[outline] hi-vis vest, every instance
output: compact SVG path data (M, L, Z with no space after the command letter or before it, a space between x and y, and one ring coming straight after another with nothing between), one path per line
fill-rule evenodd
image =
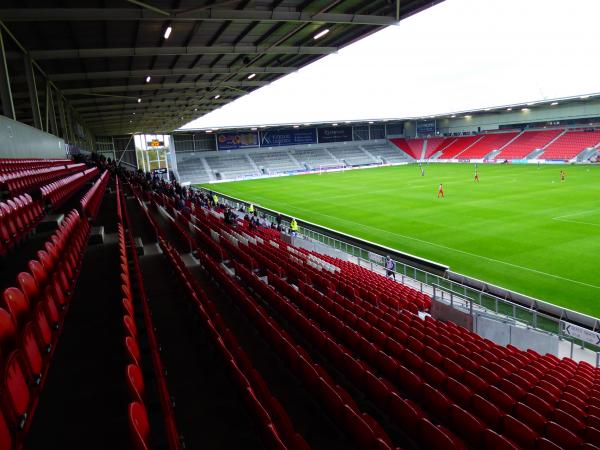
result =
M292 231L297 231L298 229L298 225L295 219L294 218L291 222L290 227Z

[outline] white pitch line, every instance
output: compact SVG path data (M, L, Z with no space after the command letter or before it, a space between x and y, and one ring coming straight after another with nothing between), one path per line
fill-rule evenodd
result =
M463 254L483 259L489 261L502 264L527 271L573 283L589 287L596 289L600 289L600 286L594 285L545 272L496 259L449 247L444 245L396 233L385 230L338 217L298 207L291 207L311 214L315 214L334 219L337 221L342 221L365 229L369 229L410 240L431 245L437 247ZM268 202L282 204L288 206L287 204L261 197Z
M587 210L578 212L555 217L552 219L556 220L560 220L567 217L571 217L588 214L600 211L600 208L596 208L596 209Z
M600 224L592 223L593 222L578 221L566 219L553 218L553 220L564 222L579 224L600 228Z

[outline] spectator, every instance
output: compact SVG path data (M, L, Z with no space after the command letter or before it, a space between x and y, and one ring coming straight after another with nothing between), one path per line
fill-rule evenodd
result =
M297 222L295 218L292 218L290 225L290 229L292 237L293 236L297 236L298 232L298 226Z
M396 269L395 263L391 258L389 255L386 258L385 262L386 276L394 279L395 281L395 267Z

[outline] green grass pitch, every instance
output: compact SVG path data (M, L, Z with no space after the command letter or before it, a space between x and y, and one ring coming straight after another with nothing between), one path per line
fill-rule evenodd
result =
M480 184L474 183L474 165L434 164L425 166L425 176L421 176L419 166L410 165L331 173L262 179L209 185L205 187L393 248L448 265L453 270L528 295L600 318L600 167L587 166L525 165L479 165ZM437 199L438 183L444 183L446 198ZM566 181L561 182L559 175L561 168L567 171Z

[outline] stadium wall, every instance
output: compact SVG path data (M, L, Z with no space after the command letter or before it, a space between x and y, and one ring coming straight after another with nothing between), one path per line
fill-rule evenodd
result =
M64 140L23 123L8 118L0 115L0 158L64 158L67 154L67 148Z
M455 119L447 118L438 120L438 130L443 133L477 132L479 127L481 131L494 130L499 129L501 125L520 124L525 124L533 122L543 122L560 121L562 126L564 121L575 119L583 119L595 117L600 118L600 101L596 101L590 100L590 102L552 106L547 105L542 107L533 105L526 111L520 110L507 112L505 110L499 113L479 114L468 117L463 116Z

